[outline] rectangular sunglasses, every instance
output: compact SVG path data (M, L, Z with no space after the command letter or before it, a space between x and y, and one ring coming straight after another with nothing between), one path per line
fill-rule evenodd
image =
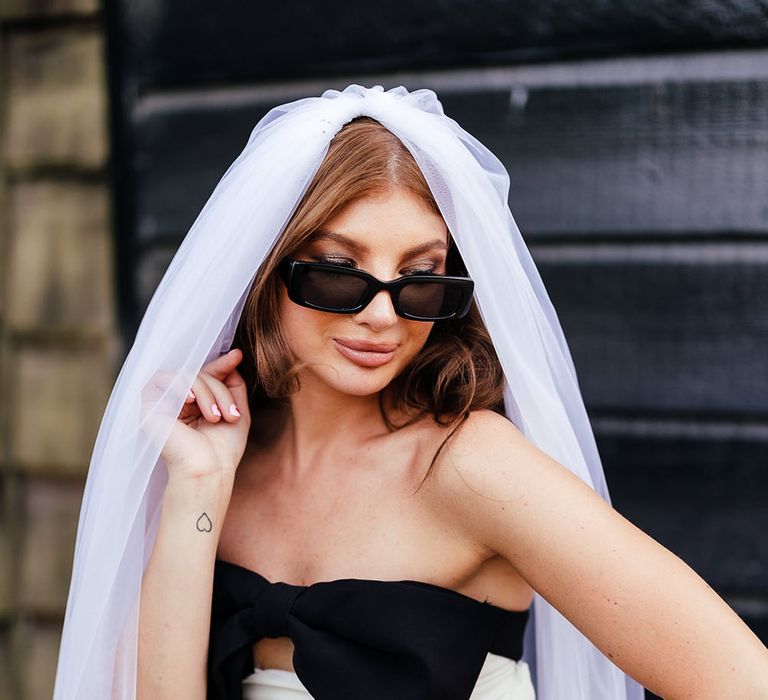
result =
M422 321L434 321L463 317L468 312L472 299L474 282L468 277L427 274L409 274L385 283L363 270L333 264L301 261L284 258L278 266L278 272L286 287L290 299L301 306L331 313L356 313L365 308L379 291L385 290L389 292L395 312L403 318Z

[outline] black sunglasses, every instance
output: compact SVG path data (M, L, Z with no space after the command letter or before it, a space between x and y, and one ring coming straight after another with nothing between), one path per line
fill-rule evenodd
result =
M395 312L403 318L422 321L433 321L463 317L468 312L475 283L470 278L465 277L430 274L409 274L388 282L381 281L363 270L333 264L299 261L286 258L278 265L278 273L286 286L289 298L301 306L333 313L356 313L365 308L380 290L388 290Z

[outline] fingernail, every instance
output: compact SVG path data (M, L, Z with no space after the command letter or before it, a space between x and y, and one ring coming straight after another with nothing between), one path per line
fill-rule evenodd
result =
M213 414L220 417L221 415L219 408L215 402L211 406L211 410Z
M191 391L193 390L189 390L187 396L191 399L195 399L195 394Z
M240 416L240 412L235 404L230 404L229 409L230 414L234 416Z

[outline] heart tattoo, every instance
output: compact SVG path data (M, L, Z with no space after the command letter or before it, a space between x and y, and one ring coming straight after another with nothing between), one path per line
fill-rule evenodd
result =
M205 512L198 518L196 525L198 531L203 532L211 532L212 528L212 524L209 518Z

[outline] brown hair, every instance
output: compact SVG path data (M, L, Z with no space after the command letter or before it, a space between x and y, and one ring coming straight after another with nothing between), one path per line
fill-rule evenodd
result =
M298 249L314 231L356 199L398 189L406 190L416 195L438 216L442 215L418 165L409 151L396 136L371 117L360 116L347 123L330 142L328 151L281 236L260 266L240 318L233 345L243 350L244 358L239 368L249 387L249 401L252 411L262 404L283 400L299 388L299 371L305 366L293 362L280 328L278 262ZM421 483L427 478L446 442L466 420L472 410L487 408L503 414L503 371L474 299L466 317L435 322L424 347L405 369L387 387L394 408L413 414L405 423L394 425L384 407L384 390L379 395L380 410L387 428L392 431L405 427L430 414L439 425L452 426L452 430L436 451ZM461 256L450 237L446 274L467 274Z

